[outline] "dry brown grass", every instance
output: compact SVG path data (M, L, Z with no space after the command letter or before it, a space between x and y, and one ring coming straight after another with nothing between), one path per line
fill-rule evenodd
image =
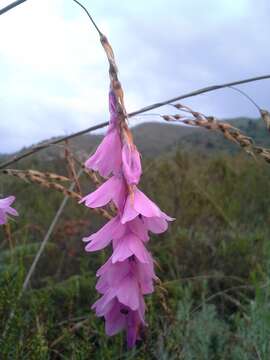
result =
M219 132L228 140L235 143L245 150L248 154L254 157L257 155L264 159L266 162L270 163L270 149L264 148L256 145L253 139L245 134L239 129L233 126L227 122L222 121L213 116L208 116L200 112L194 110L187 106L177 103L175 104L172 104L176 109L181 111L186 114L162 115L161 116L164 120L170 122L177 122L188 125L193 126L200 127L211 131L215 131Z

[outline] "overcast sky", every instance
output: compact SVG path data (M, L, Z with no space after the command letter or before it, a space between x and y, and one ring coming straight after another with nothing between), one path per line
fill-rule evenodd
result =
M128 111L205 86L269 73L270 55L269 39L270 33L270 0L138 0L134 1L100 0L80 0L89 10L99 26L109 39L115 51L120 72L120 78L126 94L126 103ZM30 0L0 17L0 104L1 108L0 129L0 152L11 152L53 136L67 134L108 119L107 100L108 82L106 58L100 45L98 36L84 12L71 0ZM232 117L244 115L253 117L257 116L256 110L247 100L231 90L226 89L192 98L184 102L198 110L221 117ZM264 108L270 108L270 79L240 87ZM0 0L0 8L13 1ZM165 113L166 108L159 111Z

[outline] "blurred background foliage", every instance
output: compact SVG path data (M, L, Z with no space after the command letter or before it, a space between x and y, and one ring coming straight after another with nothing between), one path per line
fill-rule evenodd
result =
M109 339L104 332L103 320L95 317L90 307L97 297L95 289L95 272L108 256L110 250L94 253L86 253L81 238L97 230L104 221L88 209L73 200L69 201L39 262L28 289L20 299L19 294L26 274L42 240L63 198L60 194L20 180L2 176L0 182L0 193L17 195L16 207L20 214L20 218L10 222L12 233L12 241L8 241L1 227L0 236L0 358L6 360L85 359L148 359L171 360L177 359L198 360L224 359L247 360L270 358L270 313L269 305L270 289L269 202L270 198L269 165L249 158L246 154L220 151L205 152L198 148L194 139L187 148L178 143L157 156L144 151L144 174L141 187L165 211L176 219L165 234L152 237L149 247L156 260L156 270L160 280L153 295L147 297L147 321L149 325L145 330L144 339L135 349L127 352L123 333ZM33 157L19 164L20 168L28 168L66 173L66 165L63 158ZM82 183L84 194L93 188L88 179L83 177ZM155 147L159 140L155 137Z

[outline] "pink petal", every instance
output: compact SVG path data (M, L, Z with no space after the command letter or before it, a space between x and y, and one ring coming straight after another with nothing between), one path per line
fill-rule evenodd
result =
M134 276L130 275L128 275L121 281L117 290L117 297L120 303L124 304L125 305L133 310L137 310L139 306L140 303L139 298L140 294L138 284Z
M141 240L132 234L129 238L129 247L132 252L140 262L145 263L147 263L149 260L149 255L146 249Z
M19 216L18 212L13 208L11 207L7 207L6 212L7 213L14 216Z
M96 287L95 287L97 291L101 294L105 294L106 292L110 290L110 284L108 282L106 277L100 277L97 282Z
M104 316L107 312L109 312L113 305L113 301L112 300L114 299L115 295L114 291L109 291L106 293L92 305L91 309L95 310L98 317Z
M99 172L102 177L108 177L112 173L116 174L120 171L121 165L121 141L120 136L118 131L115 127L114 129L108 131L108 132L98 147L95 153L85 162L85 166L90 169L92 169Z
M135 186L134 190L134 194L130 194L127 199L126 202L121 222L124 223L130 221L135 218L138 214L140 214L146 217L161 217L162 213L155 203L150 200L146 195L137 188Z
M119 239L113 253L112 258L112 263L121 262L133 255L135 255L140 262L147 263L149 260L149 255L143 243L135 234L131 233L124 235L123 238Z
M15 200L16 199L15 196L11 196L1 199L0 200L0 208L4 209L10 206Z
M86 238L83 238L83 241L90 241L90 242L85 248L85 250L90 252L92 251L96 251L102 249L108 245L111 241L114 238L115 234L122 236L124 234L125 230L125 226L122 225L118 216L112 219L106 224L97 232Z
M135 210L134 205L132 202L132 200L129 195L126 201L122 217L121 222L124 224L132 220L138 216L140 214Z
M1 208L0 211L0 225L4 225L7 221L7 217L5 213Z
M173 218L167 215L166 213L162 212L161 211L162 215L162 216L165 220L169 221L173 221L176 219L174 218Z
M94 208L101 207L107 204L112 200L114 200L118 206L119 201L119 193L123 192L124 183L122 177L114 176L113 176L99 187L97 190L87 195L83 198L81 199L79 203L85 202L86 207Z
M147 229L144 222L141 218L137 217L136 218L129 222L128 221L128 226L131 232L132 232L138 236L142 241L147 242L149 239L149 237Z
M112 263L121 262L133 255L133 253L132 251L126 243L126 239L125 237L119 241L117 246L116 247L113 252L112 259Z
M156 280L157 278L154 272L153 263L152 258L147 264L145 263L137 263L137 278L140 285L141 293L145 295L146 294L150 294L154 292L153 280Z
M157 216L157 217L161 216L161 212L160 210L155 203L150 200L146 195L137 188L136 188L135 192L134 203L134 207L137 212L146 217L153 217Z
M119 284L120 281L130 273L131 269L131 265L129 261L120 262L113 264L111 258L97 271L97 276L104 278L111 287L120 285Z
M156 217L150 218L144 217L143 220L144 223L148 230L149 230L153 233L158 234L162 233L166 231L168 227L168 225L167 221L163 218Z
M128 348L131 348L135 346L137 340L141 339L140 338L139 332L140 328L140 320L138 314L138 312L133 311L128 314L127 335L127 342Z
M140 299L140 305L138 309L138 313L140 321L144 327L146 325L144 317L145 315L145 304L143 296L141 296Z
M126 324L126 315L123 314L125 313L121 313L121 311L123 307L119 302L119 301L115 299L113 305L111 309L105 316L106 324L105 322L105 327L106 333L108 336L112 336L116 334L125 328Z
M135 146L134 144L132 147L125 143L122 149L122 167L124 176L126 180L129 184L138 184L142 171L141 164L140 155Z
M7 214L13 215L14 216L18 216L18 212L13 208L10 205L15 201L15 197L13 196L9 196L9 197L1 199L0 200L0 225L4 225L7 221L8 219Z

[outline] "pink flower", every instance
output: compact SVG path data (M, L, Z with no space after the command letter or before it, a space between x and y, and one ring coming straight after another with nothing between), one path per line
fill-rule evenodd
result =
M123 236L126 230L127 226L122 224L119 216L116 216L103 226L100 230L93 234L88 237L83 238L83 241L88 242L90 242L86 245L85 250L90 252L100 250L104 248L108 245L109 245L112 240L115 239L119 238Z
M92 307L96 312L97 316L104 316L106 324L106 333L110 336L114 335L125 328L127 335L128 347L133 347L137 339L140 339L140 330L145 324L144 316L145 310L143 295L148 294L153 292L153 278L155 278L152 259L148 264L142 264L137 260L130 258L122 262L113 263L111 257L99 270L97 274L100 278L97 284L96 289L103 295Z
M117 174L120 172L122 160L121 157L122 147L121 140L119 132L119 128L117 126L117 106L116 99L114 93L110 90L109 97L109 107L111 116L110 119L110 125L108 131L106 135L94 154L85 162L85 166L88 168L98 172L103 177L107 177L111 174Z
M126 224L131 232L132 232L138 236L141 240L145 242L149 241L149 238L148 229L145 224L143 220L143 218L138 216L131 221L127 223Z
M126 324L127 320L126 317L126 313L128 313L128 311L125 306L120 303L117 299L114 299L112 303L110 308L105 315L105 320L106 324L105 328L107 336L111 336L115 335L126 328Z
M113 303L109 311L105 315L106 326L105 327L107 336L112 336L125 329L127 333L127 343L129 348L131 348L135 345L136 341L141 339L140 334L141 325L145 325L144 320L145 304L144 306L143 300L139 310L133 311L129 309L125 306L120 303L117 299L114 299Z
M112 336L125 329L127 333L127 344L130 349L136 344L136 341L141 339L140 334L141 325L145 325L144 320L145 304L144 306L143 299L139 310L133 311L129 309L125 306L120 303L116 298L110 310L105 315L106 327L105 327L107 336Z
M135 346L137 340L141 340L140 331L141 327L146 325L145 324L141 316L140 311L130 311L127 315L127 330L126 328L127 334L127 342L128 348L131 348Z
M98 316L103 316L109 309L113 299L117 298L120 303L135 311L139 308L140 302L140 294L138 281L132 272L129 271L119 278L119 274L115 274L115 278L120 280L117 282L115 280L111 282L106 282L107 278L103 277L100 278L97 284L97 290L103 293L103 296L93 304L92 308L95 309ZM125 262L122 263L126 266ZM126 270L126 268L123 269Z
M147 229L154 233L161 233L167 230L168 226L167 221L173 221L174 219L170 217L160 210L155 203L154 203L142 192L135 186L132 193L128 195L125 205L121 221L124 224L131 221L139 216L141 217Z
M122 167L124 176L128 184L138 184L139 181L142 173L140 155L135 145L124 144L122 150L122 159L123 163Z
M90 169L100 172L98 173L103 177L108 177L111 173L118 174L121 168L121 141L119 133L117 128L113 128L108 131L106 135L94 154L85 162L85 166Z
M112 263L121 262L125 260L134 255L139 261L143 263L147 263L150 261L149 258L149 254L146 249L143 243L138 236L131 232L126 233L128 234L123 235L120 239L116 240L114 244L114 248L112 258Z
M118 215L105 224L100 230L95 233L83 238L83 242L90 242L86 245L85 250L89 252L100 250L104 248L110 244L112 240L120 240L115 243L115 246L118 246L118 250L121 243L125 239L130 237L139 239L140 241L147 242L149 239L148 231L143 221L139 217L126 224L122 224L120 216ZM126 240L126 245L128 245L128 240ZM134 251L132 254L136 255ZM131 248L133 247L131 244Z
M86 207L95 208L101 207L107 205L112 200L118 208L118 209L122 208L125 200L126 194L126 185L124 181L122 176L113 176L99 187L96 191L87 195L80 200L80 203L85 202Z
M133 281L138 284L137 290L139 295L142 294L149 294L153 292L153 280L156 280L157 278L154 272L153 260L149 252L148 254L148 263L142 263L137 259L132 257L124 261L118 262L113 263L112 257L98 270L97 275L99 278L96 288L100 293L106 295L102 300L102 298L97 301L96 304L98 303L102 307L105 303L110 302L113 297L118 296L118 292L121 287L126 287L130 286L124 280L132 278ZM119 298L118 300L124 304L124 305L129 306L129 304ZM97 305L93 305L94 307Z
M0 199L0 225L2 225L6 223L8 219L7 214L13 215L14 216L18 216L18 212L13 208L10 205L15 201L15 197L13 196L9 196L9 197L2 199Z

